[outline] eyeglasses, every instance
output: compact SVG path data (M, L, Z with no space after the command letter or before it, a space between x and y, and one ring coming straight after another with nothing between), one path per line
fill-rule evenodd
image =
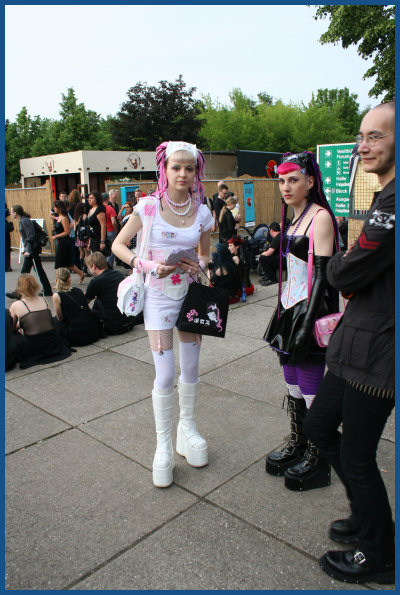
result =
M389 134L381 135L377 135L373 134L367 135L365 138L363 135L359 134L355 137L355 139L358 145L365 141L368 145L375 145L377 141L387 136L394 133L387 133Z

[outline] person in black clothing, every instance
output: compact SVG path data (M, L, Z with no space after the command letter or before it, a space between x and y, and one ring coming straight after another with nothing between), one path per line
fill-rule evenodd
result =
M38 294L40 287L34 276L27 274L21 274L17 282L17 290L21 298L13 303L10 308L10 313L13 320L13 329L22 333L17 344L17 359L22 370L36 365L51 363L63 360L71 355L71 349L68 341L57 333L51 311L47 300Z
M240 262L238 256L232 254L228 247L228 243L220 243L216 245L216 251L212 253L209 265L210 275L210 280L213 285L217 287L221 287L229 289L230 293L231 303L234 301L238 301L238 295L242 288L241 271L239 267Z
M320 558L320 565L327 574L341 581L355 583L376 582L391 585L395 580L395 546L392 513L385 486L376 462L377 447L387 420L395 405L395 127L395 110L394 101L374 108L364 116L357 139L364 172L375 173L383 189L375 194L360 235L345 253L340 252L330 259L327 268L327 276L330 283L349 298L344 314L329 342L326 359L328 369L304 423L306 433L330 462L346 489L351 511L350 518L336 520L331 524L329 536L336 542L354 545L353 549L329 551Z
M13 321L9 309L5 308L5 372L14 368L18 360L18 343L23 339L19 333L13 331Z
M41 244L37 243L34 225L30 219L30 215L24 211L23 207L19 205L13 205L11 211L11 216L19 222L19 231L24 247L24 259L21 274L25 273L29 273L34 265L42 285L43 291L45 296L52 296L52 291L51 286L41 263L40 254L42 250ZM12 299L19 299L20 297L17 291L6 293L6 296Z
M90 237L89 248L91 252L98 252L96 251L104 252L106 249L106 213L101 195L98 191L94 191L89 194L88 201L90 208L88 212L88 222L90 229Z
M222 182L219 186L219 190L217 196L213 195L213 204L212 213L214 220L214 225L211 231L216 231L218 224L220 212L225 203L226 198L229 196L229 190L227 185Z
M232 197L228 197L225 203L220 212L219 219L219 243L225 243L235 234L236 226L236 222L233 216L232 211L236 205L236 199Z
M120 312L117 305L117 293L119 284L126 278L120 271L109 269L105 256L99 252L94 252L85 258L86 264L93 277L89 283L85 295L85 299L89 302L94 299L93 309L107 334L116 335L124 333L132 329L134 325L138 323L138 317L128 317Z
M96 341L100 338L100 325L95 313L92 312L83 293L80 289L71 286L71 281L70 272L67 268L61 267L56 270L56 291L53 295L53 302L56 315L56 326L61 336L67 339L71 345L76 346L88 345Z
M281 234L279 222L273 221L268 229L272 240L268 249L261 253L259 260L260 268L262 272L262 277L259 283L264 286L268 286L277 283L276 277L276 273L279 269L279 257Z
M62 200L55 200L53 208L57 218L55 222L53 239L57 241L55 259L55 269L62 267L67 267L71 270L80 275L80 282L81 284L86 275L73 263L73 258L71 248L75 239L70 237L70 223L65 204Z
M11 272L12 270L10 261L11 251L11 232L13 229L13 223L7 219L10 215L10 211L5 203L5 272Z

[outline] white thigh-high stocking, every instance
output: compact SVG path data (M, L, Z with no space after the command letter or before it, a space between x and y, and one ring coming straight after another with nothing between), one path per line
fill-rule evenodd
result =
M174 385L175 379L175 370L174 353L173 349L160 352L152 351L153 359L155 365L156 375L154 383L154 386L160 389L166 389Z
M315 397L315 395L303 395L303 397L305 401L307 409L310 409L311 406Z
M303 395L298 385L295 385L287 384L288 391L291 396L295 398L299 399L303 398Z
M196 341L192 342L185 342L179 341L179 357L181 373L180 376L180 382L188 384L194 384L198 382L198 373L200 349L200 345Z

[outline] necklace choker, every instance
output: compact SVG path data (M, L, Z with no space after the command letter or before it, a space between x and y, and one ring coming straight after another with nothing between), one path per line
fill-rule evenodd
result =
M166 197L166 202L168 205L171 211L177 216L182 218L182 223L184 223L184 218L189 212L191 208L192 203L191 196L189 196L188 200L184 203L182 205L178 203L178 205L177 204L170 201L168 197ZM172 205L178 206L186 206L184 205L188 204L188 206L184 212L176 212Z
M175 207L182 207L187 206L191 199L191 197L189 194L187 200L183 203L176 203L171 200L168 194L167 194L165 198L167 202Z
M295 235L297 230L301 224L307 212L313 203L310 201L297 219L291 223L290 224L286 229L283 235L287 237L287 245L284 253L282 250L282 256L286 257L289 254L290 250L290 244L292 239ZM289 228L290 227L297 223L296 227L295 228L292 233L293 234L288 235L287 232Z

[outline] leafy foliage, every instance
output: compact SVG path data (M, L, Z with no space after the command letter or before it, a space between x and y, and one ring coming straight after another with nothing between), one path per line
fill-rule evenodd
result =
M361 118L357 96L345 89L318 89L308 105L292 103L285 104L280 100L275 100L266 93L258 93L258 102L245 96L239 89L235 89L230 93L231 105L229 106L212 101L209 95L203 97L203 124L201 134L205 140L205 146L212 150L234 150L241 149L278 152L295 151L307 149L315 151L318 144L353 141L358 131Z
M201 110L200 102L192 97L196 90L195 86L187 89L181 74L174 83L163 80L159 82L158 87L139 82L127 91L128 99L122 106L116 117L111 124L112 137L118 149L123 150L149 150L154 151L157 145L166 140L185 140L192 143L198 143L201 124L199 117Z
M320 38L321 44L341 42L343 48L358 44L357 51L360 56L365 59L373 57L373 66L366 71L364 79L376 76L376 81L369 93L369 97L377 97L385 92L384 101L394 100L395 94L395 7L386 5L323 5L318 7L314 19L330 18L330 23L328 29Z

